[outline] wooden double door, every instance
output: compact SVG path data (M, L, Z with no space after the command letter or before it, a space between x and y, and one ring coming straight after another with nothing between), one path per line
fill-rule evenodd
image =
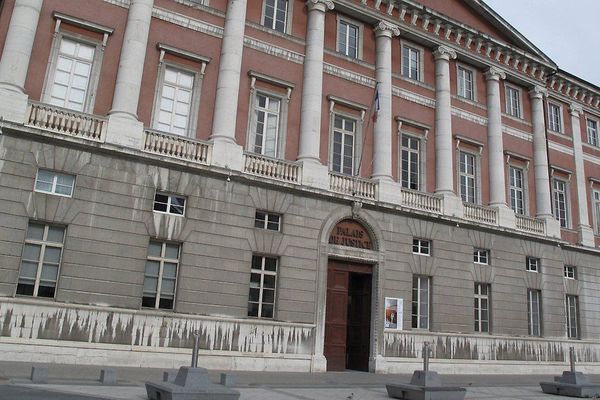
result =
M372 277L372 265L351 263L329 259L328 269L325 332L324 354L327 360L327 371L342 371L347 369L364 371L368 371L370 344L370 336Z

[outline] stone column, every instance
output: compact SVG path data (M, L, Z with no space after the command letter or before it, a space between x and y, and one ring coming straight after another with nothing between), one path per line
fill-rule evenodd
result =
M139 99L149 31L153 6L153 0L132 0L130 4L124 38L120 56L112 107L109 113L109 120L106 141L123 146L141 148L144 141L144 130L143 123L137 120L137 111Z
M577 227L579 239L578 240L579 243L586 246L595 247L594 232L590 225L588 207L588 193L587 195L583 154L581 125L580 116L583 111L582 107L576 103L572 103L569 108L570 112L573 137L573 142L575 165L575 170L578 202L579 218Z
M221 52L215 100L215 109L214 113L211 140L213 144L212 164L222 166L234 170L241 170L243 166L243 148L237 144L235 139L236 129L236 111L238 107L239 90L244 40L247 0L228 0Z
M435 190L436 194L443 196L444 200L444 214L462 217L462 203L456 195L454 188L453 155L451 109L450 74L449 63L450 59L454 59L458 56L455 51L444 46L440 46L433 53L435 60L435 87L436 91L435 124L436 183Z
M325 12L334 8L334 3L330 0L308 0L306 4L308 8L308 21L304 64L301 109L299 152L298 159L303 165L303 175L302 184L324 188L329 188L328 175L328 167L320 164L320 145L321 131L323 64L324 36Z
M0 103L0 118L19 123L25 122L28 97L24 89L34 41L43 0L16 0L9 25L0 62L0 95L2 99Z
M535 185L537 217L546 221L546 229L549 236L560 237L560 224L555 219L552 213L551 204L551 197L548 160L544 111L544 103L543 99L547 94L546 89L540 86L536 86L529 92L531 101L533 134L534 160Z

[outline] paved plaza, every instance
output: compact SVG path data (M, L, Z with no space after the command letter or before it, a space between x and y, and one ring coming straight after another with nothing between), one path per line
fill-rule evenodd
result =
M149 380L160 381L165 370L144 368L117 368L118 384L114 386L104 386L99 384L100 368L95 366L53 365L35 364L49 368L49 377L48 384L33 384L28 380L32 364L0 362L0 400L71 400L84 399L138 400L147 399L143 382ZM410 375L385 375L349 371L345 372L309 374L311 373L235 372L236 382L233 387L241 393L240 400L323 400L327 399L356 400L387 399L385 383L409 382ZM509 400L567 399L567 397L547 395L542 393L538 383L543 380L551 380L552 376L462 375L447 375L442 377L445 384L467 387L467 400L482 400L486 399ZM211 377L214 382L218 382L220 371L211 371ZM591 376L593 381L600 382L600 376Z

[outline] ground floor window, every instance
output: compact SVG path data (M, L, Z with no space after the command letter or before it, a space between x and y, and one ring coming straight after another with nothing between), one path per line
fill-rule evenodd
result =
M175 296L177 274L179 258L180 248L178 244L156 241L151 241L149 245L145 273L142 303L143 307L166 309L173 309Z
M490 310L489 305L490 285L485 283L474 283L474 328L475 332L489 332Z
M278 259L274 257L263 256L257 255L253 255L252 260L248 308L248 316L264 318L273 318L274 314L274 310L276 286L276 281L278 265Z
M413 276L412 297L412 328L421 329L429 329L430 282L430 278L426 276Z

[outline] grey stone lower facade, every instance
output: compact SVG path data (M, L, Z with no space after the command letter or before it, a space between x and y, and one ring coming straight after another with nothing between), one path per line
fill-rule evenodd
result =
M325 344L328 264L331 259L373 266L369 355L369 370L376 372L410 372L419 366L423 341L434 343L433 365L437 371L458 373L515 372L517 367L549 374L562 370L567 363L569 346L575 347L582 371L599 373L600 345L600 254L592 249L580 249L558 241L452 221L440 217L380 204L290 184L274 183L244 174L178 163L156 156L111 147L5 130L0 136L0 359L54 362L169 367L188 364L194 331L201 335L201 363L210 368L264 370L323 371L328 366L324 355ZM64 226L66 232L54 298L46 299L16 295L27 227L30 221ZM145 269L150 239L178 243L180 250L173 311L142 308ZM278 258L274 319L248 318L252 255L269 255ZM346 219L356 220L369 230L375 249L371 250L329 244L329 234L338 222ZM47 194L33 190L38 167L76 176L72 198ZM428 277L430 284L428 329L412 329L413 276ZM489 285L490 333L474 333L473 286L476 282ZM186 197L185 217L152 212L155 191L174 193ZM389 297L404 299L402 330L384 328L384 298ZM527 289L541 292L541 336L529 336ZM578 296L578 339L567 339L565 296ZM253 227L257 209L282 215L280 231L276 232ZM428 239L431 244L431 256L413 254L413 238ZM473 263L473 249L489 249L489 266ZM525 271L526 256L540 259L540 272ZM564 265L577 266L577 279L564 278Z

